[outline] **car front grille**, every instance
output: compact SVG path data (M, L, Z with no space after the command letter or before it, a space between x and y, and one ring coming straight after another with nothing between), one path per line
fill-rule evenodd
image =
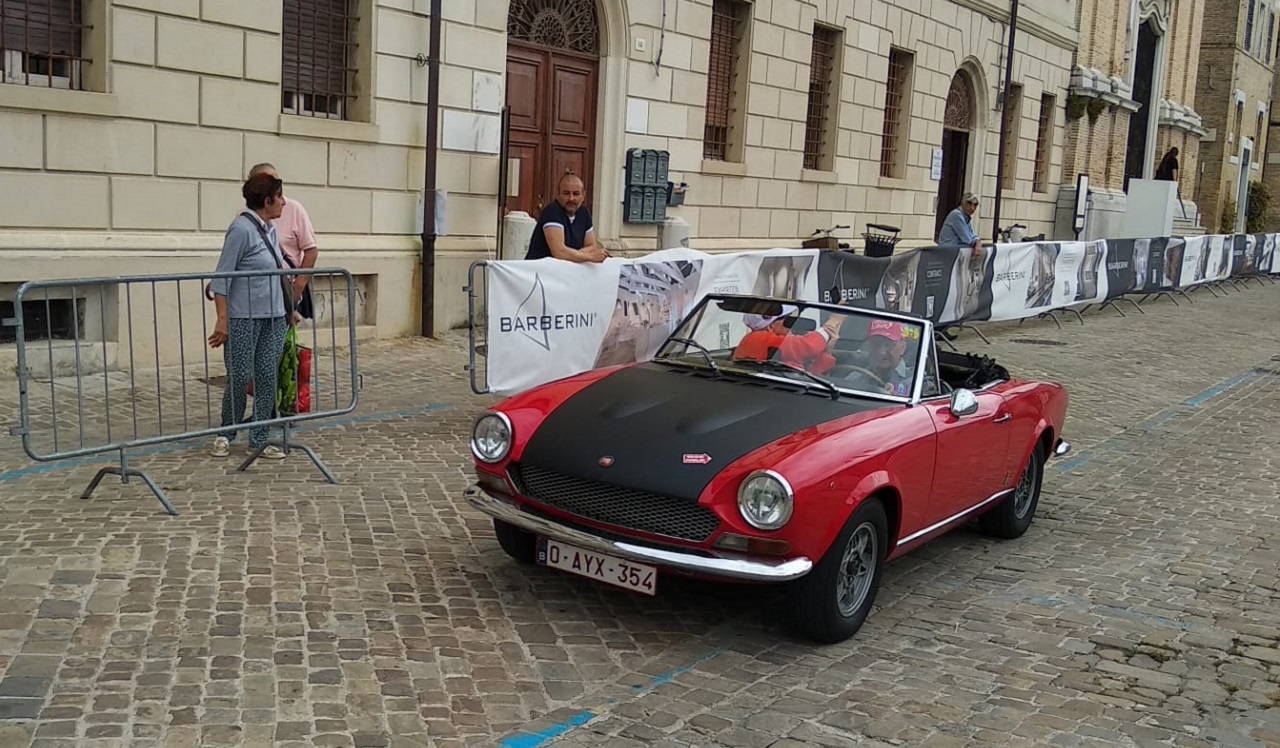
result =
M704 542L718 527L721 521L713 511L692 502L620 487L601 482L576 478L531 465L511 465L511 475L522 494L541 503L579 517L604 524L660 536L695 542Z

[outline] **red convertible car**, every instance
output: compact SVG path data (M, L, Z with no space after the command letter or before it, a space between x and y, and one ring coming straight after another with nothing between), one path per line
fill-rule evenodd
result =
M511 556L650 595L667 575L787 585L790 596L787 612L796 631L817 641L836 642L854 635L871 609L886 562L972 519L990 535L1013 539L1025 533L1037 509L1045 460L1071 449L1061 437L1069 398L1060 385L1016 379L989 358L938 351L929 320L865 309L743 296L709 295L701 301L650 361L589 371L513 396L476 418L471 443L478 480L466 493L470 504L492 517L500 546Z

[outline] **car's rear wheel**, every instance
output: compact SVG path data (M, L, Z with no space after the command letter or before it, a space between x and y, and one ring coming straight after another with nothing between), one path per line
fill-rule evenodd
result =
M880 501L874 498L863 502L851 516L820 562L805 576L790 585L790 611L792 628L802 635L824 643L836 643L852 637L861 626L873 605L880 582L888 549L886 516Z
M1042 485L1045 457L1043 444L1037 443L1012 494L1000 502L998 506L979 518L979 529L984 533L1000 539L1014 539L1024 534L1031 524L1037 508Z
M537 540L535 535L499 519L494 519L493 523L495 532L500 546L510 557L522 563L533 564L536 558Z

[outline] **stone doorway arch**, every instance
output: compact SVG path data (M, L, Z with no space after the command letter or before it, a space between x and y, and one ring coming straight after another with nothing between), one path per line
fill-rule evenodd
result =
M971 158L971 149L977 127L978 98L972 76L964 69L960 69L953 76L947 96L943 120L942 157L942 171L939 183L934 237L936 238L948 213L958 206L969 181L968 171Z

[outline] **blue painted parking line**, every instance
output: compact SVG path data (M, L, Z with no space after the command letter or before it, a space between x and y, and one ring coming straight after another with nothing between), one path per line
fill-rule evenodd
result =
M1053 463L1052 468L1060 472L1071 472L1089 464L1100 457L1117 453L1128 447L1124 437L1135 431L1153 431L1175 417L1193 412L1214 399L1242 385L1255 381L1263 375L1256 371L1250 370L1227 379L1179 403L1169 407L1125 429L1122 433L1107 439L1069 459Z
M448 404L432 404L423 407L398 411L360 415L325 421L308 422L292 428L290 432L305 432L388 420L396 418L426 414L455 407ZM7 482L82 466L114 462L118 459L116 451L99 455L39 464L29 467L0 473L0 483ZM191 438L173 444L128 451L129 458L166 454L198 448Z
M576 728L586 724L604 714L612 707L620 703L618 699L610 698L598 710L584 710L576 712L542 729L528 729L517 732L499 741L501 748L542 748ZM662 686L672 682L680 676L692 671L702 664L722 654L724 650L718 649L700 656L690 663L681 667L652 677L643 685L632 687L632 696L642 696Z
M540 748L577 727L585 724L595 718L597 714L591 711L580 711L544 730L533 732L522 732L502 740L500 744L503 748Z

